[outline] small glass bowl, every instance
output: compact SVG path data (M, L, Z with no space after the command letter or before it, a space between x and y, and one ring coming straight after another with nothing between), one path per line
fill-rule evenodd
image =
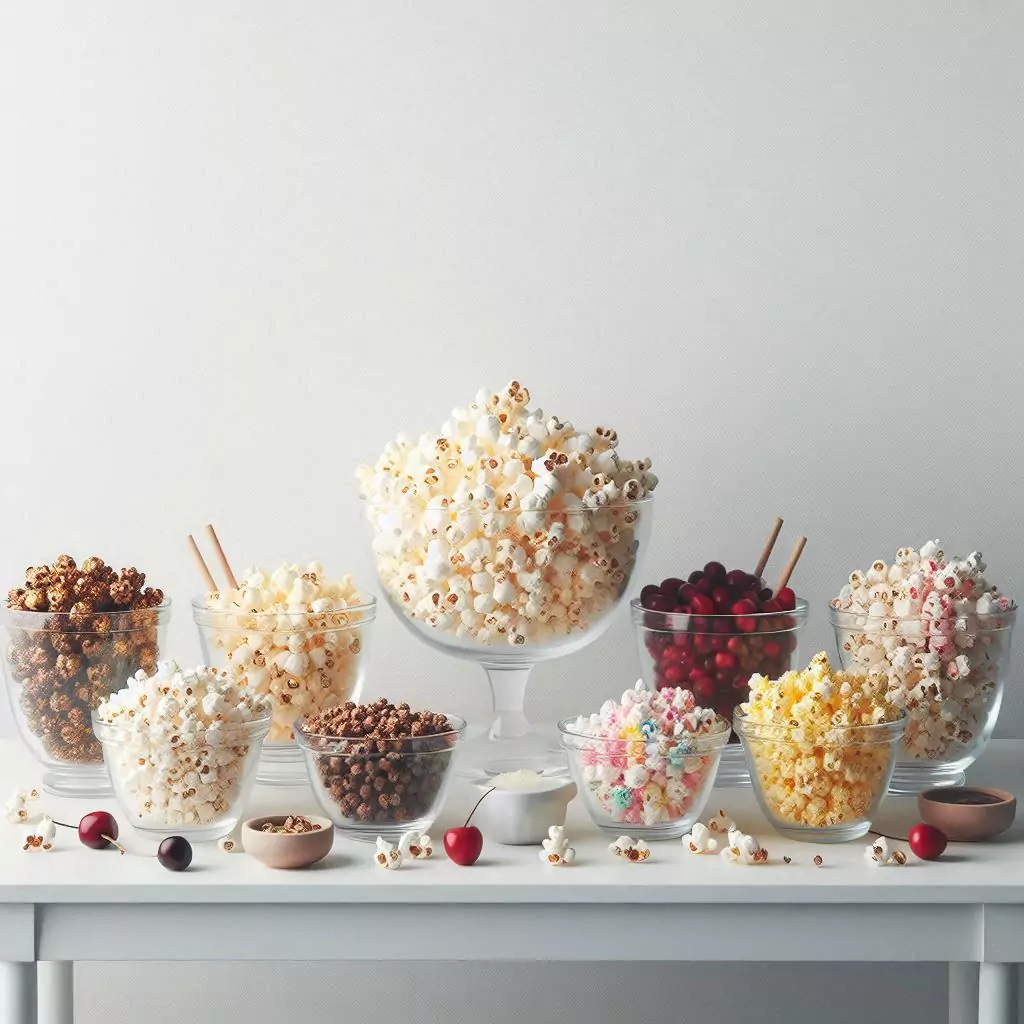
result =
M875 725L837 727L810 737L798 726L753 723L739 708L732 722L744 748L757 802L777 832L793 840L821 843L836 843L864 837L888 788L897 751L906 726L906 713L894 721Z
M656 740L595 737L574 730L575 719L564 719L558 724L570 769L592 821L602 831L617 836L626 833L635 838L650 841L678 838L688 832L701 815L714 784L722 752L729 740L730 723L718 715L714 731L702 734L686 734L668 739ZM638 779L626 778L630 773L646 776Z
M749 678L756 673L775 680L798 662L798 639L808 617L809 602L799 598L793 611L742 615L696 615L688 613L662 612L643 608L639 599L632 599L630 607L644 681L653 688L682 686L692 691L699 706L713 708L717 714L731 722L735 707L749 699ZM737 736L733 735L723 755L716 782L719 788L750 785L750 775Z
M347 701L358 701L367 670L370 632L376 617L376 598L342 610L323 612L253 612L208 608L204 595L193 599L192 608L205 663L227 673L238 683L275 699L274 713L257 774L259 784L275 786L303 786L307 783L302 754L294 741L294 722Z
M432 825L441 807L450 780L455 751L465 732L467 722L456 716L448 715L450 731L431 735L386 739L359 737L336 737L307 732L303 721L295 724L296 741L303 753L308 777L318 804L339 829L354 840L372 842L379 836L390 842L396 841L408 830L426 831Z
M196 842L213 841L230 833L241 820L250 791L254 784L262 746L270 727L271 715L255 721L228 725L224 744L214 746L199 744L172 744L167 740L153 740L138 731L102 721L93 714L93 731L100 742L116 798L128 822L139 832L153 837L176 833ZM173 761L168 765L169 753L173 752Z
M933 626L928 616L879 617L832 607L829 612L843 669L863 671L879 665L890 678L890 697L908 710L907 729L898 751L890 788L893 793L911 794L931 788L964 784L966 770L979 756L994 731L1010 669L1012 634L1017 608L981 615L973 613L941 622L944 633L932 632ZM921 664L926 656L935 662L935 670L927 677ZM911 664L905 672L898 667L898 659L906 659L908 650Z
M53 795L72 798L108 797L112 791L101 748L91 728L91 712L110 694L120 689L139 668L152 673L164 647L171 606L170 600L154 608L96 613L83 619L69 613L4 610L3 618L6 640L3 663L10 705L22 740L44 768L43 790Z

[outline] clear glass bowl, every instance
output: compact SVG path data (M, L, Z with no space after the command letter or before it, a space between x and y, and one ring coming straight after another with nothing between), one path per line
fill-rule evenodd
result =
M830 608L830 616L843 669L882 672L888 677L890 699L908 711L907 729L898 753L890 791L911 794L929 788L963 784L965 769L977 759L995 728L1010 667L1012 633L1017 609L983 615L972 614L940 623L945 632L932 632L933 624L926 616L877 618L860 612Z
M441 807L450 780L456 749L464 735L466 724L463 719L448 715L450 731L433 735L386 739L359 737L334 737L306 732L302 721L295 725L296 741L302 751L309 780L317 800L324 813L350 838L373 843L378 836L395 843L409 829L425 831L432 825Z
M150 836L178 834L197 842L212 841L230 833L242 818L246 801L254 783L263 741L270 727L270 716L251 722L230 724L226 729L225 743L214 746L151 740L146 733L101 721L93 714L93 729L102 748L115 796L128 822L139 832Z
M678 838L688 832L701 815L714 784L722 752L728 742L730 731L729 721L717 717L715 731L704 734L687 734L669 739L649 740L642 737L617 739L590 736L573 729L575 718L559 721L559 728L573 778L594 824L604 832L617 836L626 833L635 838L651 841ZM645 778L629 778L633 772Z
M204 595L193 599L192 609L206 665L229 672L230 677L259 693L273 696L275 704L272 721L258 770L257 782L274 786L305 786L307 781L302 754L295 742L293 727L297 720L346 702L359 700L367 669L371 628L377 611L376 599L338 611L322 612L251 613L207 608Z
M864 836L888 788L899 743L907 724L905 715L892 722L874 725L838 727L810 736L799 726L752 723L741 710L737 710L732 721L747 758L755 795L762 810L778 833L799 841L823 843L843 842Z
M694 615L687 613L660 612L642 608L639 598L631 600L630 607L644 681L653 688L682 686L692 691L699 706L712 708L721 716L731 722L735 708L749 698L749 680L753 673L776 679L798 662L799 635L807 620L809 603L799 598L793 611L744 615ZM749 771L736 735L722 755L716 785L722 787L750 785Z
M480 664L489 680L495 713L487 738L471 744L464 763L503 771L515 766L542 769L561 762L558 745L532 728L523 710L528 677L535 663L572 654L597 639L607 627L626 592L650 536L653 498L590 508L502 511L454 506L416 510L367 504L377 571L387 602L414 635L437 650Z
M43 767L43 789L50 794L74 798L109 797L111 787L100 746L92 731L91 714L104 698L123 687L136 670L154 671L165 645L171 602L153 608L93 614L83 619L70 613L37 612L6 609L2 615L7 640L3 662L8 696L20 736Z

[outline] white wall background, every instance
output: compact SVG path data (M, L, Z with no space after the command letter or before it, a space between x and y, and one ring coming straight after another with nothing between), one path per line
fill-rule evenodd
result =
M1024 558L1017 533L1024 426L1021 408L1024 244L1022 240L1022 6L1012 3L950 4L911 0L806 5L774 0L625 4L602 0L361 4L348 2L0 3L0 413L6 426L0 496L0 582L65 550L141 567L178 602L171 647L181 661L199 658L186 601L198 585L182 537L213 519L236 563L320 557L330 570L372 577L352 472L395 432L436 428L451 406L517 375L545 408L581 424L614 424L627 456L651 455L663 482L648 574L657 579L715 558L750 563L774 514L811 539L796 582L818 610L809 628L814 646L830 647L823 606L851 568L935 535L957 550L981 549L1006 590L1024 594ZM420 647L384 613L368 690L481 716L488 699L478 672ZM636 677L632 640L625 619L588 652L536 670L530 712L545 719L589 706ZM512 968L486 975L493 1020L523 987L558 988L559 971ZM190 1005L192 1019L217 1019L237 982L253 997L253 973L219 967ZM943 997L930 982L926 1007L909 971L887 990L888 1005L906 1021L931 1020ZM100 991L129 975L117 967L80 975L109 1021L132 1019L131 1005ZM273 984L308 983L310 1005L324 1002L343 969L282 967ZM999 731L1024 733L1024 701L1014 685ZM780 1014L797 975L772 967L774 1005ZM702 969L661 972L666 993L691 988ZM649 999L650 979L622 975L613 987ZM152 1024L173 1019L170 990L155 999ZM485 976L452 967L450 984L473 987ZM572 1020L597 1013L583 992ZM863 968L878 986L899 973ZM716 1020L742 1020L742 1009L721 1009ZM852 974L820 974L833 987Z

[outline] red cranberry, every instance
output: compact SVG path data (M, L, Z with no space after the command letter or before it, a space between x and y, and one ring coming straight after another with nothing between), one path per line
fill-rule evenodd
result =
M788 587L784 587L775 595L775 599L779 604L782 611L793 611L796 607L796 596L793 590Z
M726 586L715 586L710 596L715 606L716 612L720 614L727 613L732 600L731 595L731 591Z
M775 641L766 641L763 646L762 651L766 658L778 658L781 654L781 647L779 643Z
M694 585L698 593L706 595L710 595L713 589L713 585L711 581L705 578L703 578Z
M676 599L680 603L689 603L697 592L696 587L689 583L685 583L679 588Z
M689 575L688 580L689 583L695 585L699 582L704 579L704 574L699 570L695 570Z
M744 570L736 569L728 572L725 578L727 585L736 590L743 590L747 589L746 583L748 575Z
M783 611L777 600L769 599L764 602L761 607L761 611L765 613L775 613Z
M682 668L677 664L670 664L664 670L663 675L663 679L666 684L673 687L677 687L683 684L685 678Z
M716 582L725 580L727 573L726 567L719 562L711 561L706 564L703 571L705 575L713 581Z
M706 676L693 683L692 689L695 699L700 706L709 706L714 699L715 695L715 688L711 678Z
M692 643L690 635L684 632L678 632L673 635L672 640L673 646L682 651L687 651L692 647Z
M715 656L715 664L718 669L723 670L731 670L736 668L738 664L738 660L734 654L726 650L719 650Z
M660 595L660 591L658 587L653 585L648 585L642 588L640 595L640 602L642 607L651 609L650 600L656 596Z
M741 616L756 614L757 610L757 606L748 598L741 598L732 605L730 610L732 615Z
M741 616L736 619L737 628L742 632L747 633L757 632L758 624L758 619L748 616Z
M673 601L665 595L660 592L650 598L646 607L650 610L661 612L671 612L674 606Z
M662 581L659 588L662 593L673 598L678 592L684 581L673 576Z
M742 653L745 649L745 642L741 637L733 636L728 639L726 647L728 651L738 654Z
M694 647L697 652L701 654L709 654L712 650L712 639L710 635L704 634L698 634L694 636Z
M726 646L726 640L724 636L718 635L713 635L710 640L711 650L717 652L724 651Z
M713 599L709 596L702 593L696 593L690 603L692 612L698 615L712 615L715 611L715 605Z

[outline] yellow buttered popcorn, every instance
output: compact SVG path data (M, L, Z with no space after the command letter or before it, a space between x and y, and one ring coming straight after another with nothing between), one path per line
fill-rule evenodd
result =
M782 823L815 828L832 828L868 819L887 784L897 740L901 734L903 713L887 700L885 677L876 673L834 671L825 652L817 654L805 670L787 672L776 682L758 674L750 679L750 700L740 707L735 723L750 752L758 788L766 809Z

